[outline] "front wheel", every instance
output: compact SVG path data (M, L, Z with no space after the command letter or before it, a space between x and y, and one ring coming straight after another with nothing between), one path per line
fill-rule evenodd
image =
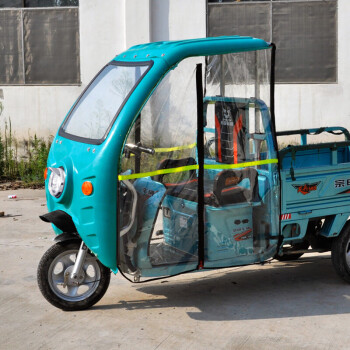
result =
M77 279L71 280L71 274L80 246L80 242L76 241L66 241L57 243L46 251L39 263L37 274L38 285L41 292L48 302L61 309L67 311L74 311L86 309L98 302L104 295L110 283L110 270L101 264L96 257L89 253L87 255Z
M333 265L338 275L346 281L350 283L350 221L348 221L342 230L338 237L335 238L332 245L332 252L331 256Z

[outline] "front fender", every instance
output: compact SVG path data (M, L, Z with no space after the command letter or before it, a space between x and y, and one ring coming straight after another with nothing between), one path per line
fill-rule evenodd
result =
M58 243L61 242L73 240L81 241L81 239L78 235L71 233L63 233L61 234L60 234L54 238L54 242Z
M61 210L56 210L51 212L40 216L39 217L42 221L54 224L58 229L65 233L77 233L77 230L75 225L70 215L65 212Z

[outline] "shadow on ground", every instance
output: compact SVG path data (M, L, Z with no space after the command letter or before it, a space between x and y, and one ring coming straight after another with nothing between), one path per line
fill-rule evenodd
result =
M124 309L128 310L151 309L191 308L187 313L192 319L213 321L222 320L239 320L302 317L307 316L342 314L350 314L350 286L339 278L334 271L329 255L320 257L304 258L294 262L284 263L274 262L267 266L236 270L215 270L201 278L199 274L188 275L183 279L179 281L169 279L141 285L130 285L130 288L134 288L146 296L136 300L120 300L117 304L98 306L93 309ZM193 307L199 311L192 311Z

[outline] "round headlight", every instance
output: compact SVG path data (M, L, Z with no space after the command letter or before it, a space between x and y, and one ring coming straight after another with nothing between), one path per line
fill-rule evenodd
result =
M53 197L59 198L62 194L64 189L66 175L64 169L60 167L61 168L49 168L51 172L49 180L48 188L50 193Z

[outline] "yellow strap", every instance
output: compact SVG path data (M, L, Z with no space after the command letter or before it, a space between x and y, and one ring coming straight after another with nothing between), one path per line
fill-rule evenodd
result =
M236 164L224 164L216 165L208 164L204 164L204 169L232 169L249 167L268 164L273 164L278 163L278 159L266 159L268 160L264 160L258 161L248 162Z
M158 153L163 153L181 150L188 149L190 149L196 147L196 143L191 143L193 144L182 146L180 146L168 148L155 148L155 152Z
M186 166L174 168L164 169L151 172L142 173L126 175L120 175L118 176L118 180L124 180L140 178L158 175L174 173L182 172L192 170L196 170L200 167L197 165L189 165L191 166Z
M196 170L200 169L198 165L189 165L191 166L186 166L174 168L164 169L151 172L142 173L126 175L119 175L117 179L121 181L124 180L142 178L150 176L160 175L174 173L182 172L192 170ZM223 170L228 169L232 169L249 167L268 164L273 164L278 163L278 159L269 159L265 160L257 161L235 164L219 164L221 165L204 164L204 169L221 169Z

